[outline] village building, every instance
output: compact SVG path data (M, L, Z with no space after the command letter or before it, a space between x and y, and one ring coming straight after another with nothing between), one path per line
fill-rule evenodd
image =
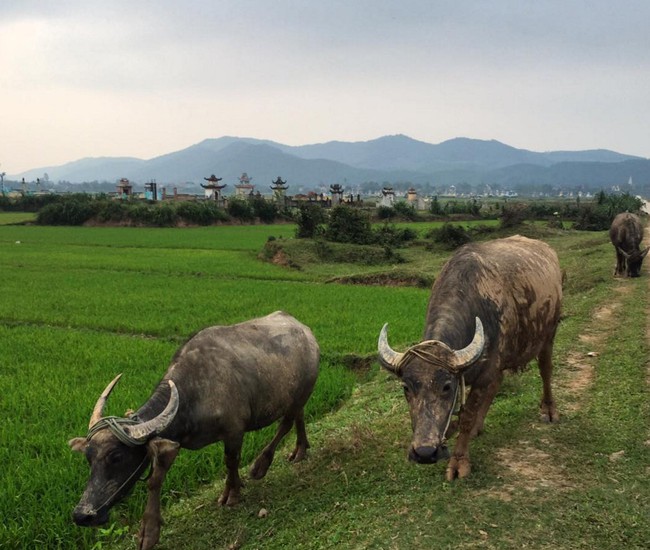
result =
M223 198L222 200L221 193L222 189L228 185L226 184L218 184L223 179L217 177L213 174L209 177L203 179L208 183L204 184L200 184L205 191L205 199L209 200L213 200L220 204L223 203Z
M380 206L392 208L395 202L395 194L393 188L390 186L385 186L382 190L382 197L380 202Z
M131 197L133 193L133 186L130 181L126 178L121 178L118 182L116 187L116 191L118 198L127 199Z
M285 193L288 188L287 182L279 176L273 181L270 187L273 191L273 197L276 203L283 205L285 205L288 200Z
M252 178L251 179L245 171L239 178L239 183L235 185L236 193L235 191L235 196L239 198L247 198L253 195L255 186L251 184Z
M344 190L340 184L330 184L330 192L332 197L331 202L332 206L336 206L342 202Z
M417 191L414 187L410 187L407 192L406 200L408 205L419 211L423 211L428 209L428 201L424 197L418 196Z

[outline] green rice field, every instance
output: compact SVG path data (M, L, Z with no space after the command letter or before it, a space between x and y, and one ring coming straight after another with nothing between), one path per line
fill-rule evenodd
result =
M268 238L292 239L294 225L223 226L179 229L52 227L16 225L0 213L0 417L0 518L0 548L107 548L114 540L118 547L134 547L133 541L111 536L111 532L75 527L70 517L89 476L84 458L69 451L67 440L85 434L91 409L106 384L120 371L124 376L108 402L106 414L122 415L127 408L137 408L149 396L178 346L195 331L209 325L234 323L283 309L311 327L322 348L321 375L307 411L309 431L316 433L316 442L331 441L340 426L358 425L373 405L359 406L359 397L386 385L377 368L354 370L349 365L373 358L378 334L383 322L390 322L391 344L398 350L420 338L429 289L401 286L343 285L329 282L334 275L380 269L355 265L314 265L295 270L259 260L258 255ZM561 359L575 349L582 330L591 321L595 307L611 295L613 255L605 233L547 232L541 237L557 249L566 274L564 318L554 352ZM176 530L186 546L175 539L175 548L218 548L203 535L188 543L181 507L206 488L223 482L222 445L214 445L197 452L182 451L165 482L163 517L174 510ZM331 532L312 544L303 542L299 533L314 527L298 524L291 534L276 526L276 541L258 536L245 548L334 547L338 539L344 547L417 548L419 543L401 545L381 544L371 536L352 538ZM539 395L532 375L506 385L489 418L495 433L505 433L513 417L524 416ZM110 515L114 530L136 531L146 495L141 486ZM410 269L430 270L434 276L450 253L403 251ZM408 433L408 419L400 401L379 402L384 414ZM272 428L246 436L243 464L250 460L272 433ZM642 314L647 281L633 281L637 317ZM381 476L373 468L374 456L361 457L364 472ZM377 499L386 499L392 510L401 505L377 488ZM284 472L282 465L272 465L267 480ZM422 235L432 224L410 224ZM360 512L356 520L369 526L375 523ZM462 485L453 491L469 498L469 487ZM254 534L253 520L238 518ZM636 345L635 351L645 356L646 343ZM639 405L641 417L648 419L647 405ZM345 463L346 455L330 457L337 463ZM606 392L607 383L599 382L596 392ZM495 482L479 476L474 484ZM408 470L424 477L425 468ZM618 502L613 514L625 515ZM396 438L389 436L389 450Z

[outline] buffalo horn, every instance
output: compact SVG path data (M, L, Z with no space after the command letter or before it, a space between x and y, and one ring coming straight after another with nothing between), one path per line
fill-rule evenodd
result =
M167 381L170 388L170 397L168 403L163 411L158 415L152 419L135 425L125 427L125 429L132 438L142 443L146 442L151 436L156 435L165 429L171 423L175 416L179 405L179 397L177 388L173 381L168 379Z
M629 254L621 248L620 247L616 247L617 250L620 254L624 256L624 258L628 259L630 258L630 254Z
M476 325L474 337L468 346L460 350L454 351L455 360L455 364L454 366L456 370L461 370L473 364L480 356L483 350L485 344L485 340L482 322L477 316L475 320Z
M378 343L378 353L380 362L382 366L393 373L397 373L397 366L404 354L395 351L389 346L387 338L387 330L388 324L385 323L380 333Z
M100 396L95 405L89 422L89 429L102 418L103 411L106 401L113 389L116 384L119 380L122 374L120 373L109 383Z
M641 257L643 260L650 250L650 246L646 247L641 254Z

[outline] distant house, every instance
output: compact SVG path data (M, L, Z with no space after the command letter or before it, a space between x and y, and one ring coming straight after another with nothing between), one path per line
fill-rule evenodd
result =
M235 185L236 192L235 195L236 197L245 198L253 194L255 186L251 183L252 177L251 179L245 171L239 178L239 183Z
M380 202L380 206L388 207L392 208L394 206L395 198L395 194L393 188L390 186L385 186L382 190L382 197Z

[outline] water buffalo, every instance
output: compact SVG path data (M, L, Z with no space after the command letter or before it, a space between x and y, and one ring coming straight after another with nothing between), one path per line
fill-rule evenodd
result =
M427 311L423 341L400 353L390 348L387 338L387 324L380 332L378 347L380 364L401 379L409 408L413 432L408 458L419 463L431 463L450 457L446 445L447 438L458 428L459 435L446 471L446 478L466 477L470 472L469 442L482 431L485 416L500 386L505 371L522 370L532 358L537 358L543 383L540 413L549 421L559 420L551 390L552 363L551 358L554 338L560 318L562 291L562 276L556 253L545 243L519 236L479 244L468 244L459 249L445 265L433 286ZM457 426L450 424L455 408L460 400L460 410ZM466 385L471 387L465 403Z
M609 234L611 242L615 248L617 261L614 274L616 276L621 276L636 277L640 276L640 271L643 260L650 249L650 246L640 251L640 244L643 238L643 226L639 218L635 215L628 212L617 214L614 219L610 228Z
M198 449L218 441L224 442L227 477L224 490L218 501L220 505L234 505L239 501L241 482L238 470L244 433L262 428L281 418L276 434L255 461L250 471L252 479L260 479L265 475L273 459L276 447L295 423L298 441L289 458L295 462L304 458L309 446L305 429L303 409L313 389L318 373L319 347L309 328L284 312L276 312L267 316L230 326L215 326L199 331L176 352L166 373L147 402L129 417L102 417L103 407L120 375L111 382L100 396L91 415L88 435L70 440L69 445L73 450L84 453L90 465L90 478L72 517L79 526L96 526L107 522L110 508L125 497L150 464L152 469L148 483L148 498L139 533L139 548L149 549L157 543L161 526L160 491L166 474L181 448Z

